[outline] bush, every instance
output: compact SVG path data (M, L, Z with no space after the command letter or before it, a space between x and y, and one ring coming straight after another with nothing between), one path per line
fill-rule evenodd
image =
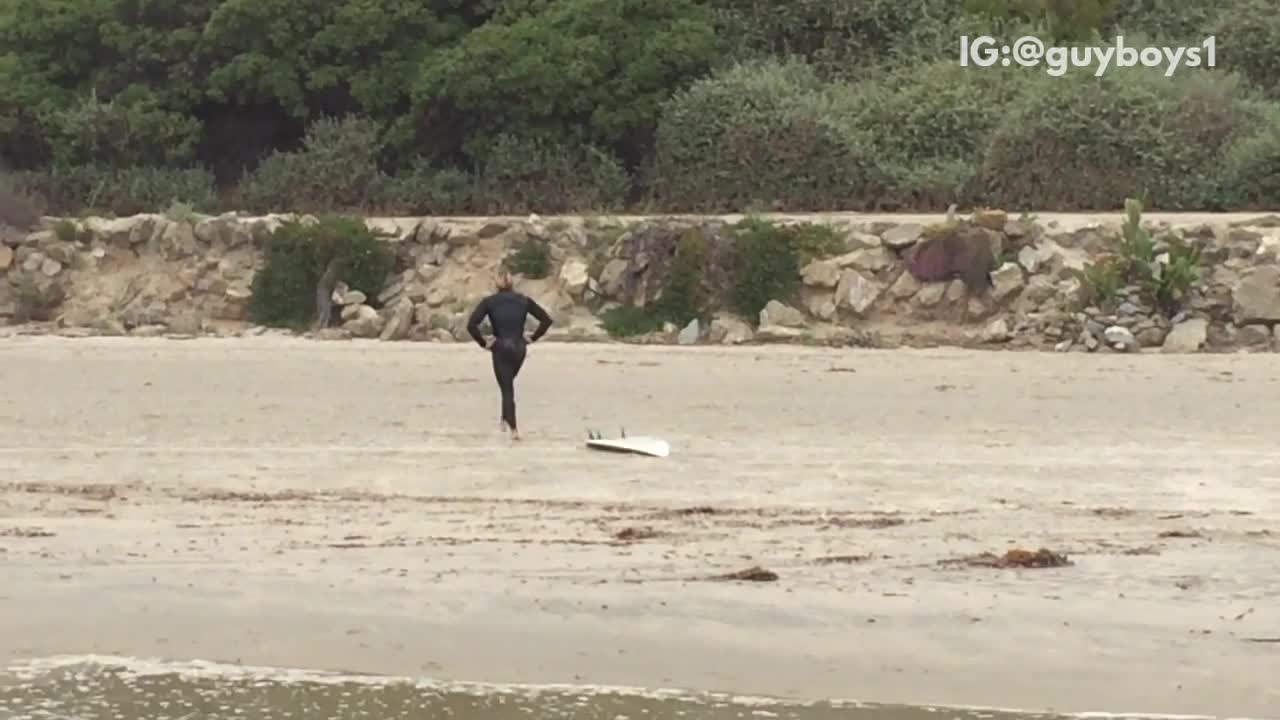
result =
M954 56L957 35L949 32L962 13L955 0L794 0L784 3L766 0L714 0L720 34L731 43L731 57L741 62L771 57L796 57L812 65L823 78L840 78L866 76L885 67L918 60L915 50L920 43L917 39L945 35L949 58Z
M550 274L551 260L550 250L546 242L533 238L528 238L519 247L504 260L503 264L508 271L532 279L544 279Z
M1042 76L992 135L984 161L980 186L985 204L1009 207L1053 208L1060 211L1115 209L1115 198L1149 194L1161 210L1217 210L1223 203L1219 165L1226 149L1239 134L1254 131L1263 116L1263 106L1245 99L1238 78L1215 71L1197 72L1183 71L1169 79L1159 71L1136 67L1096 77L1090 72L1071 72L1061 78Z
M609 310L602 315L602 325L612 337L627 337L657 331L669 322L681 327L696 319L707 319L712 303L712 293L707 283L707 266L711 256L710 242L700 229L693 228L681 235L676 247L674 256L663 281L661 293L655 301L642 307L626 305Z
M43 211L40 203L14 185L12 179L0 172L0 227L7 226L19 230L26 230L34 226L39 221Z
M536 138L522 138L504 133L476 153L478 183L476 199L482 201L481 211L489 214L560 213L589 210L604 211L617 210L625 205L631 190L631 178L618 160L606 152L590 145L573 145Z
M746 218L733 227L733 276L730 292L730 304L736 313L754 321L770 300L788 301L800 287L800 263L805 259L800 249L807 244L801 239L814 233L811 225L778 225L759 218Z
M471 140L485 141L507 132L523 136L535 135L595 145L634 163L648 151L661 103L677 88L706 72L720 51L710 10L697 0L666 0L659 2L604 0L558 0L554 2L505 3L494 18L451 47L429 56L422 66L414 97L445 128L466 128Z
M1201 41L1206 34L1211 34L1211 26L1223 5L1222 0L1126 0L1121 3L1113 3L1103 23L1109 35L1123 34L1127 37L1136 32L1141 32L1155 38L1158 44L1174 45Z
M201 132L201 123L194 118L164 109L151 92L136 86L109 100L103 102L95 95L81 98L69 107L50 114L47 121L55 162L68 166L100 165L111 167L168 167L185 165L192 161Z
M106 212L120 217L149 212L158 212L176 203L184 203L201 212L214 212L218 202L213 175L201 168L173 169L154 167L111 168L96 166L55 167L46 171L14 173L14 183L22 191L42 198L48 203L48 213L70 215L95 212Z
M240 188L241 202L250 211L263 213L276 212L328 212L334 208L349 210L367 210L386 194L387 177L379 170L378 159L384 145L380 138L381 126L375 121L364 117L348 116L341 118L323 117L309 125L301 150L273 153L255 170L246 176Z
M388 245L380 239L357 217L327 216L314 223L288 222L281 225L270 237L265 247L262 268L254 275L248 311L256 322L269 326L301 328L316 320L316 287L331 261L337 264L337 279L370 298L376 298L394 267L395 257Z
M764 61L740 64L698 83L678 94L667 104L658 128L656 158L649 184L655 199L670 211L714 212L739 211L750 208L797 209L862 207L874 192L875 174L865 138L844 125L833 113L830 93L811 67L797 62Z
M1228 150L1223 161L1223 184L1227 206L1238 209L1269 210L1280 205L1280 107L1269 113L1269 119L1261 124L1255 132L1237 138Z
M1169 316L1175 314L1199 277L1200 250L1171 234L1159 241L1142 226L1143 201L1131 198L1124 201L1126 219L1114 250L1086 266L1083 273L1084 284L1092 301L1107 304L1115 300L1122 285L1137 285L1144 299Z
M457 215L477 213L481 202L478 189L479 185L477 178L471 173L454 168L437 169L424 159L416 159L408 168L392 177L385 183L383 195L377 203L384 211L400 215Z
M1207 32L1216 37L1218 70L1236 71L1274 97L1280 97L1280 19L1276 12L1275 4L1269 0L1237 0L1223 5Z
M873 155L888 186L881 202L918 209L944 209L953 202L973 203L972 190L992 135L1012 105L1026 90L1032 75L1023 69L988 68L976 71L949 60L889 72L878 78L845 88L839 93L836 111L842 119L869 137Z

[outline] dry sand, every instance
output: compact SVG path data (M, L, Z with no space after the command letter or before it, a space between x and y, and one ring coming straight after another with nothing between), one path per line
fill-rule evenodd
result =
M1280 643L1280 603L1280 378L1276 356L1109 356L922 351L839 351L793 348L686 349L545 344L534 347L517 389L526 441L514 446L498 432L498 398L486 356L474 346L312 342L286 339L192 340L13 338L0 342L0 569L0 662L64 653L111 653L493 681L671 686L775 695L1053 709L1169 712L1275 717L1280 706ZM664 461L593 453L581 448L588 427L614 433L618 426L671 440L674 455ZM1073 566L1007 571L944 563L973 553L1045 546L1070 555ZM701 579L758 565L778 573L777 582L729 583Z

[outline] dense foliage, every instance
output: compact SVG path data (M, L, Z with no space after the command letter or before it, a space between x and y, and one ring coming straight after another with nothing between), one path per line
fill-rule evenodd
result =
M262 267L254 276L249 311L255 321L265 325L302 328L316 320L317 286L331 263L335 263L336 274L350 289L362 292L370 299L377 298L396 260L387 244L379 239L360 218L340 216L324 216L314 223L286 222L274 231L265 246Z
M1280 29L1272 0L341 0L8 0L0 5L0 162L10 170L6 192L57 213L156 211L180 201L198 210L307 211L461 214L604 210L719 211L834 209L944 210L952 202L1037 210L1114 209L1118 198L1147 194L1147 210L1254 208L1279 205ZM959 37L986 33L1008 42L1030 31L1053 43L1155 45L1196 45L1215 34L1217 67L1144 70L1076 71L1057 79L1039 69L959 66Z

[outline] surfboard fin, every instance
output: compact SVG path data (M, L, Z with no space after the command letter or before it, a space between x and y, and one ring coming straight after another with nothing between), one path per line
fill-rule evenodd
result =
M626 438L626 434L625 429L620 427L620 437L624 439Z

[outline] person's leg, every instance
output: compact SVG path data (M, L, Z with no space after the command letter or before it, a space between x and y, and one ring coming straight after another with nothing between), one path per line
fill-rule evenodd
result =
M514 382L520 371L526 356L526 348L524 343L516 341L509 344L506 348L506 362L509 373L508 388L508 393L504 396L503 413L504 420L511 429L513 439L519 440L520 436L516 418L516 410L514 396Z
M506 342L498 341L492 349L494 374L501 393L502 422L514 435L518 437L518 428L515 413L514 390L514 380L523 361L523 352Z

